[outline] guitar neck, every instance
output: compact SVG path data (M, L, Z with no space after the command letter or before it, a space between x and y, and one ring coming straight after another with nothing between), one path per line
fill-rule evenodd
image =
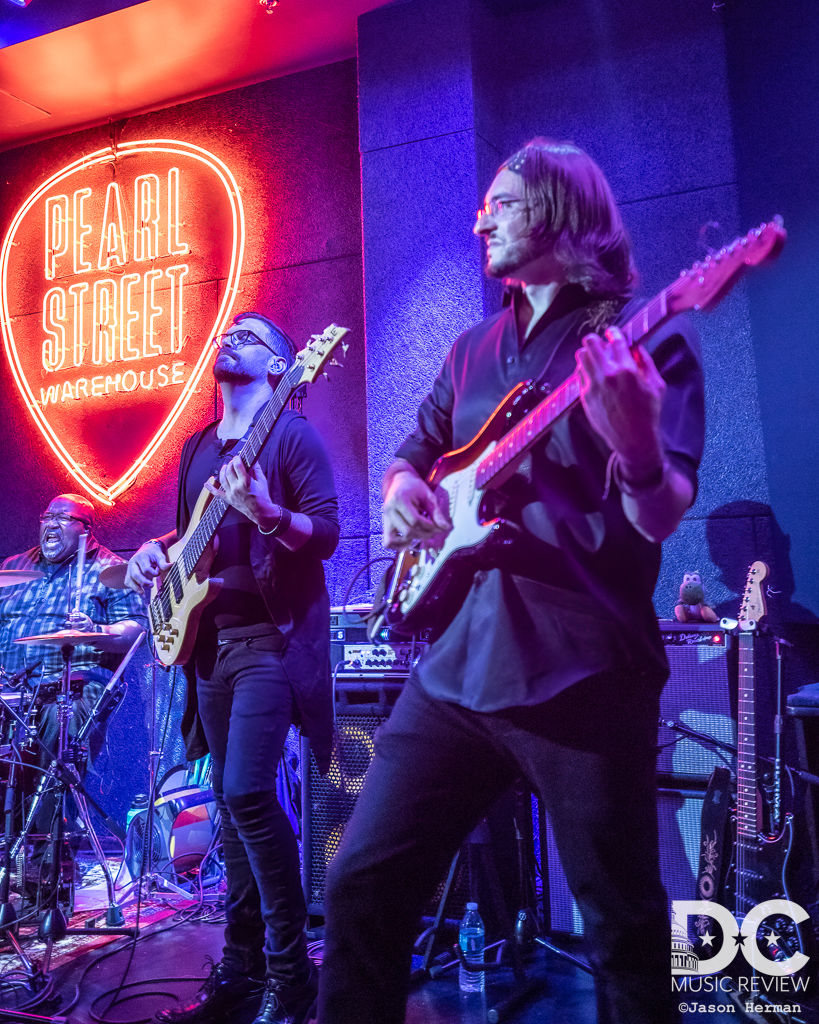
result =
M756 841L761 829L758 810L756 774L754 653L754 633L742 630L739 634L738 671L739 684L738 703L737 801L737 835Z
M253 429L237 454L247 469L251 468L256 461L273 427L289 401L302 383L301 367L294 363L282 377L271 398L259 416ZM223 499L213 498L177 560L181 565L185 578L189 578L203 553L211 541L229 506Z
M580 377L576 371L518 423L479 464L476 477L476 487L481 488L493 487L493 482L543 437L558 419L570 411L580 401ZM667 299L669 289L664 289L636 313L621 329L631 349L642 342L676 314L669 311Z

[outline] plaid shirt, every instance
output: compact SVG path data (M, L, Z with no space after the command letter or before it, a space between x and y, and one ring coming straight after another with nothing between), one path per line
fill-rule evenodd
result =
M60 648L55 646L19 644L13 642L16 638L52 633L65 628L68 613L74 610L77 567L77 555L61 564L48 563L38 547L6 559L2 565L2 569L35 569L45 574L43 579L0 589L0 660L9 675L42 661L32 676L32 681L55 679L61 675L63 666ZM119 556L92 540L87 550L80 609L98 625L108 625L127 618L148 628L143 598L132 591L111 589L99 583L99 573L104 567L123 562ZM75 648L72 659L72 676L80 676L89 681L105 683L121 659L120 655L104 654L89 647Z

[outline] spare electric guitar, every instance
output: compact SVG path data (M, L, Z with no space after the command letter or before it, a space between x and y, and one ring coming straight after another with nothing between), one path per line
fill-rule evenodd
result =
M489 490L500 487L515 471L530 449L544 439L557 420L569 413L580 401L580 378L576 371L510 429L518 410L537 392L532 381L521 383L503 400L480 432L469 444L438 459L426 479L442 508L448 508L452 529L437 547L418 545L399 553L384 579L384 598L370 624L371 637L385 624L407 635L429 627L441 628L455 615L467 592L472 573L485 562L491 564L492 548L503 541L503 520L484 514L484 500ZM748 268L777 257L787 236L778 217L684 271L678 279L639 310L621 329L631 347L646 341L657 329L681 312L712 309Z
M168 556L173 565L154 583L149 604L149 619L157 658L165 665L184 664L191 655L200 619L205 607L215 598L222 586L222 579L208 577L215 556L214 535L229 507L227 503L203 489L197 500L185 535L169 548ZM255 426L237 454L248 469L255 463L275 423L297 390L306 384L315 381L328 365L341 365L331 357L341 343L343 353L349 348L342 340L349 331L333 324L320 335L313 336L305 348L298 353L294 362L282 376L273 395L257 419Z
M752 909L767 901L777 899L790 900L786 878L786 871L793 840L792 814L788 813L778 823L773 808L780 802L765 799L757 772L754 639L758 624L767 613L762 585L770 570L763 561L755 561L750 567L739 613L739 620L721 619L721 627L729 632L736 631L738 648L738 666L736 826L732 859L728 869L724 900L740 924ZM802 938L797 926L788 918L781 916L760 929L758 942L772 960L783 960L802 950Z

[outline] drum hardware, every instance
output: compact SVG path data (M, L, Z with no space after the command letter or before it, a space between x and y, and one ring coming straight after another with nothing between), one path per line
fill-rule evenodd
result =
M68 928L64 915L58 904L60 857L64 835L65 805L67 794L71 793L87 829L88 837L106 880L109 904L106 914L106 928L95 929L101 933L134 935L134 929L122 927L125 918L115 898L114 883L98 838L90 820L88 805L92 804L103 816L116 833L124 838L122 831L91 798L79 781L76 765L87 753L84 744L91 730L109 717L124 695L124 688L120 682L125 669L145 636L144 630L136 639L106 686L77 736L71 739L68 732L73 710L71 695L71 658L75 647L83 645L110 649L111 637L101 634L64 630L54 634L23 638L15 642L33 644L50 644L60 647L64 666L57 702L59 725L56 753L49 749L39 736L35 737L37 743L50 757L51 763L41 778L25 819L22 831L13 844L7 841L3 867L0 873L0 920L8 903L8 884L11 863L19 854L25 843L46 790L55 783L60 794L56 824L51 837L51 876L49 898L50 905L38 929L39 938L47 943L43 970L47 973L53 943L68 934L88 930ZM20 725L26 724L11 706L3 704Z
M59 646L64 664L59 683L31 685L26 679L38 666L31 666L10 678L0 669L0 720L13 721L16 732L7 750L15 755L11 761L5 801L5 840L0 857L0 931L5 930L22 966L22 980L14 985L34 998L9 1010L0 1008L0 1020L22 1020L68 1024L65 1017L27 1012L27 1006L39 1006L50 994L54 984L48 972L54 941L69 933L88 933L89 927L102 934L137 936L137 929L113 926L124 923L121 908L115 903L113 879L88 813L88 804L95 808L113 834L125 841L125 832L82 787L76 765L88 756L83 745L92 729L106 720L121 701L125 691L120 679L146 633L142 632L126 654L116 672L93 707L88 721L73 740L68 738L73 709L71 662L74 649L80 645L118 654L122 639L104 634L62 629L55 634L24 638L18 642ZM25 855L21 859L37 807L29 810L22 835L13 839L16 779L21 763L18 746L22 736L33 741L51 759L38 787L38 806L49 785L59 794L55 826L49 838L51 842L50 901L44 901L48 908L37 933L46 944L42 965L32 962L18 942L16 915L9 898L11 864L17 860L25 873ZM67 794L71 792L87 830L87 835L105 877L109 906L104 921L112 927L97 928L88 921L85 928L68 928L61 908L56 881L60 878ZM55 754L42 740L32 721L33 712L50 702L57 705L58 730ZM0 571L0 587L33 582L44 577L39 571ZM72 611L79 611L88 532L80 538L76 584Z
M7 780L4 807L4 838L2 860L2 869L0 869L0 930L4 932L20 960L30 988L35 991L43 982L43 974L29 958L18 941L17 934L18 928L16 911L10 900L11 851L14 817L15 798L17 785L18 762L17 758L11 758ZM28 735L30 730L28 723L30 708L26 713L25 718L12 711L12 715L18 720L15 729L17 736ZM2 707L11 711L11 705L4 699ZM18 693L5 696L17 696L22 701L25 695ZM5 749L11 754L13 742Z

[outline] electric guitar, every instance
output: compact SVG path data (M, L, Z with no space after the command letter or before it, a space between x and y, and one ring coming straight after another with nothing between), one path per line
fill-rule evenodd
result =
M149 604L149 619L156 656L164 665L184 664L191 655L200 619L205 607L218 595L223 583L222 579L208 577L215 554L213 538L230 505L203 489L198 498L185 534L169 548L168 557L172 564L154 583ZM271 398L259 416L253 430L237 453L248 470L255 463L271 430L295 392L305 384L314 382L324 369L339 344L345 354L349 346L342 341L348 330L332 324L320 335L314 335L281 378ZM341 365L334 358L328 365Z
M750 567L737 621L732 619L721 619L721 627L727 631L738 630L738 713L736 828L732 859L729 866L725 891L725 905L733 904L733 914L739 923L757 905L773 899L790 900L785 874L793 840L793 817L789 812L776 821L780 802L776 798L771 804L763 799L757 775L755 708L754 637L758 622L767 614L762 584L769 570L763 561L755 561ZM772 927L759 928L758 942L773 960L782 960L803 949L799 928L789 918L779 916Z
M452 528L438 548L418 544L399 553L383 580L384 598L371 621L370 633L373 637L384 624L409 635L427 627L442 627L457 611L466 595L474 569L491 562L492 549L504 542L503 520L483 515L484 498L490 490L500 487L514 472L529 450L545 438L552 426L580 402L580 378L576 371L510 429L518 408L524 408L537 391L532 381L521 383L507 395L475 438L467 445L439 458L426 479L442 508L448 508ZM621 328L631 348L647 340L662 325L681 312L712 309L733 286L746 269L778 256L787 236L778 217L683 272L679 278L650 301Z

